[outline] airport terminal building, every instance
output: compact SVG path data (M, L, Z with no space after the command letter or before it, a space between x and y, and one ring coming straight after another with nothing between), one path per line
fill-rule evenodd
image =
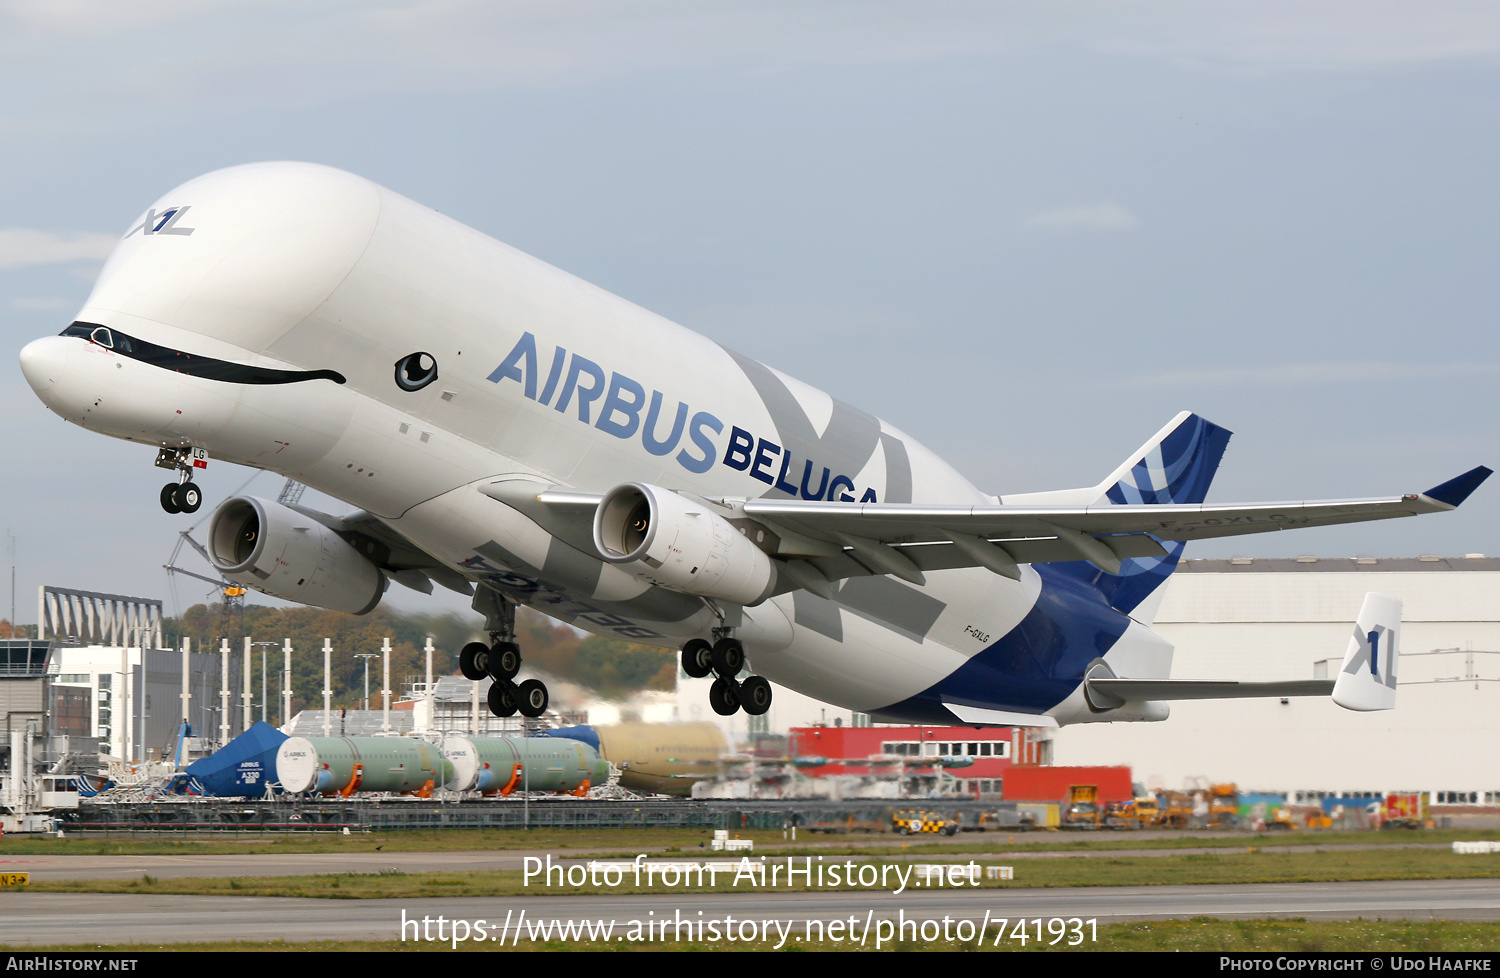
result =
M1053 763L1061 765L1131 765L1138 780L1174 789L1193 776L1238 783L1242 789L1287 791L1309 798L1332 792L1432 791L1437 802L1500 804L1500 566L1500 560L1479 555L1447 559L1430 555L1414 558L1244 558L1184 561L1167 586L1154 627L1175 646L1172 678L1260 680L1333 678L1341 662L1364 594L1374 590L1404 601L1396 710L1365 714L1346 711L1323 697L1173 702L1170 719L1161 722L1070 725L1053 733Z

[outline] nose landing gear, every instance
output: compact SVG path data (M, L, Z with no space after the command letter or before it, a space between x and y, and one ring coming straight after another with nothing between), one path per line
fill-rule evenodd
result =
M165 484L160 493L160 503L164 511L171 514L196 512L201 507L202 497L200 488L191 481L194 468L207 468L207 455L202 449L190 448L164 448L159 451L155 464L159 467L178 470L179 482Z

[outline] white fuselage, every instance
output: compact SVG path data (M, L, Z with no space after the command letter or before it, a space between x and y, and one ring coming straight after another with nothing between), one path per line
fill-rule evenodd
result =
M119 244L78 319L193 355L277 369L335 371L347 378L256 387L175 373L71 336L38 340L22 356L28 379L51 410L87 428L147 444L203 447L211 455L295 478L379 518L436 559L477 581L505 579L541 611L593 631L671 647L708 632L715 619L700 600L661 591L559 540L535 521L477 489L503 475L600 494L623 482L640 482L709 497L797 496L851 501L995 503L919 443L878 419L366 180L314 164L272 163L231 168L186 183L158 201ZM848 583L838 605L800 593L780 595L746 611L743 639L756 673L821 699L860 711L877 710L931 686L1021 622L1037 599L1039 575L1025 566L1019 583L980 568L931 572L922 589L886 577ZM1133 673L1165 675L1171 649L1134 625L1110 654L1139 657ZM393 380L397 362L418 351L435 360L438 379L414 392Z

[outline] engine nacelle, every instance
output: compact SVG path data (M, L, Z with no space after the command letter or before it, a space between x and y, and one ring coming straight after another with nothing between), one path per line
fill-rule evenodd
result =
M277 502L241 496L224 501L214 512L209 523L207 548L212 565L227 579L272 596L306 605L363 615L378 605L387 584L381 570L325 525Z
M667 589L755 606L769 596L777 579L770 558L731 524L703 504L668 490L640 483L626 483L612 489L599 503L594 522L594 543L602 557L636 577Z

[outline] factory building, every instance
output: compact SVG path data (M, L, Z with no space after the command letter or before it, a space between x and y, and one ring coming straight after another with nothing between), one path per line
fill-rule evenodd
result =
M938 764L957 782L952 793L966 797L1000 797L1003 780L1018 753L1011 728L984 728L880 725L863 727L793 727L788 736L788 754L803 761L803 773L812 777L843 775L876 776L889 772L895 764L909 769Z
M65 714L70 704L66 695L55 692L47 672L51 648L49 643L31 640L0 640L0 711L6 722L0 741L0 831L42 831L48 820L42 813L79 806L79 795L74 782L76 775L94 772L98 769L97 742L88 737L52 730L50 716L61 708Z
M56 645L51 658L51 684L55 702L52 726L60 734L97 738L101 752L123 760L138 761L170 759L175 751L182 714L182 655L181 651L94 645L77 647ZM220 658L215 655L188 653L189 720L198 737L213 739L218 735L220 720ZM239 711L231 711L231 735L240 732ZM230 702L237 704L240 684L234 681Z
M1337 793L1356 794L1422 790L1447 803L1500 804L1500 770L1493 761L1500 749L1500 560L1474 555L1462 558L1329 558L1186 560L1166 587L1154 628L1174 645L1173 678L1260 681L1335 677L1365 593L1374 590L1403 600L1397 706L1393 711L1363 714L1346 711L1322 697L1174 702L1169 720L1159 723L1116 723L1069 726L1053 732L1053 762L1066 765L1131 765L1138 779L1174 789L1195 775L1239 783L1242 788L1287 791L1299 802Z

